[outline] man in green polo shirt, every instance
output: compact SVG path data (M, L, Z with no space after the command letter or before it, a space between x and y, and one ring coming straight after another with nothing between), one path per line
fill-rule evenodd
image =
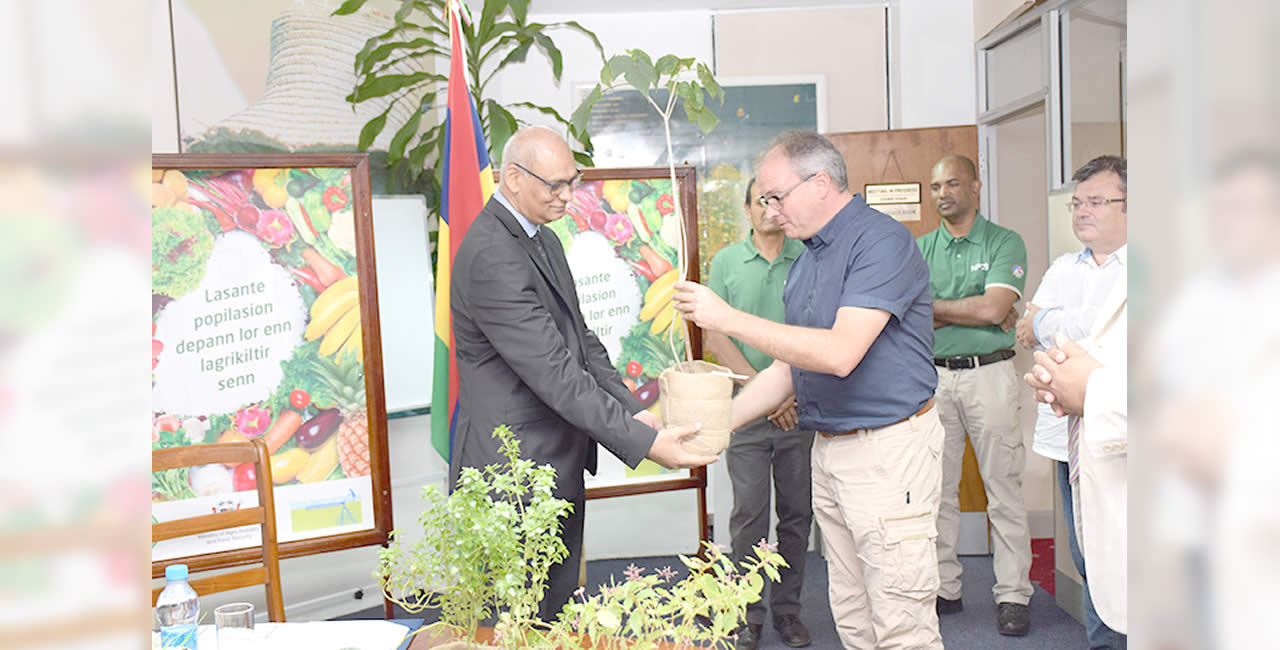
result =
M773 620L783 643L794 648L810 644L810 634L799 618L801 590L812 518L810 456L815 433L796 431L795 399L791 398L771 414L735 430L725 457L735 501L729 523L734 558L738 562L754 556L750 548L768 536L770 517L770 473L773 477L778 517L777 531L778 549L789 566L780 570L781 580L769 586ZM776 222L766 218L754 178L748 184L745 204L752 226L751 236L718 252L712 260L709 287L732 307L777 322L785 322L783 289L791 267L804 248L800 242L786 237ZM706 345L720 363L749 378L772 363L773 358L720 332L706 330ZM736 650L754 650L759 642L765 617L764 598L747 607L746 624L737 632Z
M938 371L937 406L946 433L943 458L942 495L938 519L937 549L940 583L937 607L940 615L961 610L961 569L956 550L960 520L958 496L966 431L974 448L987 495L996 582L993 592L998 609L998 633L1015 636L1028 634L1030 623L1027 605L1034 591L1028 575L1031 563L1030 538L1021 480L1025 455L1019 419L1020 383L1012 361L1016 313L1011 309L1024 290L1027 258L1024 242L1017 233L989 222L977 212L980 187L973 162L963 156L946 156L933 166L930 188L943 224L916 240L930 269L930 284L934 299L934 358Z

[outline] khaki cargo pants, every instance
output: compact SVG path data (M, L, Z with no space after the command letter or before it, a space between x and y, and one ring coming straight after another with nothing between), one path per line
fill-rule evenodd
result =
M987 498L987 514L990 520L995 582L993 596L996 603L1028 604L1034 590L1029 577L1031 562L1030 537L1021 478L1025 463L1025 450L1020 423L1019 393L1025 387L1010 359L972 369L938 368L937 409L946 433L943 467L943 494L938 522L938 553L941 597L960 599L962 567L957 555L957 544L960 531L959 489L966 431L975 451Z
M936 406L925 413L879 429L831 437L817 435L812 452L813 510L821 531L828 568L829 600L839 637L845 649L943 648L934 604L939 584L935 543L942 474L941 463L944 434Z

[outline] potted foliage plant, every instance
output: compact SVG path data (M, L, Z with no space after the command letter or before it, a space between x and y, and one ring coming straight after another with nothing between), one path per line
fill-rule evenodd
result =
M563 647L579 647L584 638L596 650L626 649L630 650L677 649L729 646L732 632L741 625L748 604L760 599L765 575L776 582L779 578L778 568L786 564L773 545L763 540L754 548L756 557L746 559L739 567L715 545L704 542L704 558L680 556L689 573L683 580L675 580L676 574L669 566L647 574L633 564L627 568L625 582L611 584L592 597L581 593L565 607L548 637Z
M506 463L480 468L463 468L456 490L446 498L434 484L423 489L426 507L420 518L421 540L407 541L401 531L393 531L391 543L381 553L375 574L388 598L412 614L427 609L439 610L440 622L423 630L438 637L443 628L457 648L474 647L482 622L493 621L492 643L503 649L576 647L586 638L593 648L627 648L689 647L694 643L724 644L745 613L746 604L759 599L765 574L776 581L783 559L764 542L757 549L757 558L737 567L717 548L708 544L706 559L682 558L690 573L680 581L669 567L647 575L632 565L623 583L616 582L590 597L581 589L554 622L536 619L550 566L568 556L560 536L561 520L573 508L569 502L553 497L555 469L520 458L516 435L506 426L495 429Z
M681 226L681 241L689 235L683 231L684 221L682 203L674 171L675 164L670 123L679 98L687 118L705 134L710 132L720 122L708 103L706 97L723 102L724 92L707 66L693 58L682 58L672 54L663 55L655 63L649 55L640 49L631 49L624 54L616 55L608 59L602 69L599 83L588 94L571 118L572 129L585 132L592 110L603 97L604 92L624 83L640 93L662 120L667 150L668 169L672 186L676 219ZM677 247L681 277L684 277L685 260L683 246Z
M667 160L680 234L676 280L687 279L688 263L685 257L685 243L690 235L685 229L682 203L675 177L675 165L671 131L671 119L679 98L687 118L706 134L720 122L705 97L723 102L724 92L707 66L693 58L683 58L670 54L661 57L655 62L644 51L632 49L607 61L601 73L601 81L589 94L573 115L572 122L579 128L585 128L593 107L603 96L603 91L623 82L639 92L662 119L667 149ZM686 448L696 453L713 455L722 452L729 445L731 400L733 385L731 369L688 357L685 361L663 371L659 378L664 422L667 426L702 423L702 430L684 443ZM672 358L677 358L675 340L676 331L686 338L685 353L692 352L687 343L687 331L677 313L675 322L667 332Z
M496 628L505 640L503 647L532 647L540 630L548 629L536 620L537 606L543 595L549 568L569 555L561 537L561 519L573 509L569 502L552 496L556 471L549 465L539 466L519 456L519 442L512 431L503 425L494 431L508 462L479 469L463 467L455 491L446 497L434 484L423 489L426 507L419 519L422 536L418 541L403 541L401 531L393 531L391 544L381 552L376 575L389 599L411 613L438 608L441 623L470 646L481 623L497 616Z

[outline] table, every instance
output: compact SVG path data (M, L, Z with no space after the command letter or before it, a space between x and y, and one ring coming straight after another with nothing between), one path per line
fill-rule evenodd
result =
M414 636L408 645L399 650L428 650L455 640L440 631L425 631ZM488 627L480 627L477 631L476 643L486 643L493 640L493 629ZM669 642L663 641L657 646L661 650L672 650L676 647ZM591 650L591 645L584 640L581 646L584 650Z
M420 627L423 619L398 619L393 621L375 620L355 620L273 623L259 623L254 626L254 648L307 648L311 650L407 650L411 647L405 636ZM216 626L209 624L198 626L198 650L219 650Z

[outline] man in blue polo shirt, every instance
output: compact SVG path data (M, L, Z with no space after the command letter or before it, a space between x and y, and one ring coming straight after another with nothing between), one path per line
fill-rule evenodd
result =
M937 398L940 417L946 430L941 511L938 518L939 614L961 610L961 568L956 549L960 528L959 488L966 433L973 445L986 492L992 539L998 633L1017 637L1028 633L1030 624L1028 606L1033 590L1029 577L1031 561L1030 538L1021 480L1025 457L1018 400L1022 387L1012 361L1016 314L1011 310L1025 286L1027 255L1020 235L990 222L978 213L980 185L973 162L961 155L944 156L933 168L930 189L943 223L938 228L916 240L930 269L934 320L934 361L939 369Z
M813 507L827 551L829 598L839 637L846 648L942 648L935 606L938 585L935 523L940 496L943 430L932 400L938 377L932 362L933 331L928 269L907 228L869 207L861 196L849 193L845 161L829 140L811 131L788 131L777 138L760 159L756 177L767 217L780 225L787 236L804 242L805 250L793 265L784 291L785 325L735 310L708 288L689 282L676 283L676 308L704 329L724 333L775 359L733 399L734 428L772 412L795 393L800 430L817 430L811 457Z
M783 643L794 648L809 645L811 636L799 616L805 563L812 522L810 462L813 432L796 433L794 400L787 400L783 407L766 417L736 428L724 456L733 490L734 504L729 523L734 559L738 562L755 557L751 548L770 533L770 474L778 521L776 529L778 548L789 566L780 569L780 579L769 587L768 605ZM799 241L787 238L775 221L766 218L756 179L750 179L744 201L752 227L749 238L718 251L711 263L709 287L735 308L777 322L785 321L783 290L792 264L805 248ZM706 349L714 354L718 362L748 379L774 361L750 346L717 332L707 331L705 339ZM734 650L755 650L759 644L767 603L762 599L747 606L746 623L738 632Z

